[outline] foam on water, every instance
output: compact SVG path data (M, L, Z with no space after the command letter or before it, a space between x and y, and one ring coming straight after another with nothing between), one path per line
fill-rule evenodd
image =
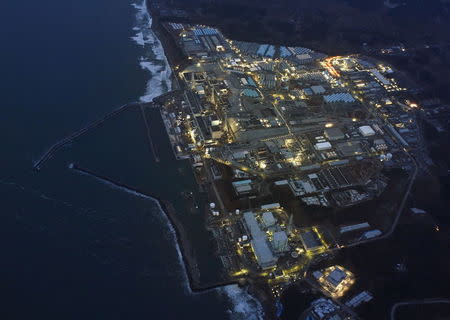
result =
M246 290L241 288L237 285L230 285L220 289L227 297L233 305L233 309L229 311L230 319L235 320L260 320L264 319L264 312L262 306L257 299L250 295Z
M140 64L141 68L149 73L150 78L146 86L146 91L144 95L140 97L140 100L144 102L151 102L156 97L170 90L171 90L172 85L170 77L172 72L170 66L164 53L163 47L151 28L152 24L152 19L147 9L146 0L143 0L138 3L133 3L132 5L136 10L136 24L133 28L135 35L131 38L135 43L143 48L143 54L140 59Z
M232 309L229 311L230 319L235 320L260 320L264 319L264 314L263 309L260 303L244 289L239 288L237 285L230 285L213 290L219 293L225 294L232 305ZM138 197L150 200L157 205L159 213L158 217L162 219L168 231L168 235L173 243L177 253L177 261L180 268L182 269L180 273L184 291L189 294L199 294L193 292L190 287L189 280L187 276L187 269L184 263L180 246L174 227L165 214L158 200L152 197L119 185L118 185L89 173L74 168L73 164L69 164L69 168L73 169L80 174L92 177L97 180L110 187Z
M138 45L144 49L144 53L139 62L142 69L148 71L150 78L146 86L146 93L139 99L144 102L151 102L153 98L158 96L167 91L171 90L172 84L170 78L172 72L164 52L163 47L151 28L152 24L152 19L147 9L146 0L131 4L137 10L136 17L136 25L133 29L136 33L131 39ZM244 290L235 285L231 285L216 290L226 295L233 306L230 312L230 318L234 320L244 319L255 320L263 319L264 315L262 307L258 301ZM178 264L182 267L183 287L188 293L193 294L190 288L186 270L174 228L165 215L161 214L168 228L176 249L178 257ZM142 194L136 194L132 191L111 184L111 185L124 191L132 193L138 196L143 196ZM156 202L162 212L162 210L157 200ZM155 199L143 195L146 197L155 201Z
M177 253L177 261L179 265L182 269L181 275L183 284L185 291L192 294L187 275L187 270L185 265L183 259L176 232L172 224L165 214L158 200L152 197L147 195L125 187L118 185L87 172L79 170L75 168L73 163L68 165L69 169L74 169L78 173L84 175L89 176L114 189L119 190L138 197L150 200L156 204L158 208L159 217L164 221L168 230L168 235L170 238L169 240L173 242Z

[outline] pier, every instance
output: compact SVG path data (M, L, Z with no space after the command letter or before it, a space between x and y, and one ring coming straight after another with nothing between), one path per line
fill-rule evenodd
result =
M153 102L144 103L136 102L129 103L122 106L105 115L105 116L90 123L86 126L82 128L52 145L33 165L33 170L39 171L42 165L52 157L52 155L69 143L73 142L73 140L83 135L93 129L97 128L103 124L103 123L124 111L136 107L140 107L146 129L148 141L151 152L156 162L160 162L159 156L151 137L149 124L146 117L144 107L157 108L159 107L159 103L171 95L175 95L184 91L179 89L167 92L153 99Z

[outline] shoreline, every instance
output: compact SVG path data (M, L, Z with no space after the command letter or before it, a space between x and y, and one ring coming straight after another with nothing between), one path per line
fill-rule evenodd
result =
M161 23L157 14L152 8L151 0L144 0L146 8L152 20L151 27L152 30L159 41L163 49L164 55L165 56L171 71L170 79L172 84L172 87L170 91L177 89L182 89L184 86L184 84L179 82L176 75L174 71L174 66L182 65L187 63L187 58L179 49L176 43L174 38L166 31L164 27Z
M144 0L149 14L152 19L152 23L151 28L160 42L167 60L172 71L171 75L172 87L171 91L178 90L183 90L185 86L183 82L178 81L177 76L174 72L174 66L178 66L189 63L188 59L181 51L175 42L175 39L167 32L159 19L159 17L153 10L149 0ZM221 285L216 285L212 286L195 288L190 286L192 292L203 292L215 288L224 287L228 285L237 285L240 287L247 287L246 293L260 304L263 312L263 319L275 319L274 301L269 298L264 290L257 284L249 283L247 279L243 284L238 278L237 280L225 282ZM182 225L172 216L176 214L171 202L162 200L160 202L164 212L174 228L174 229L189 279L192 279L191 269L188 260L184 258L184 241L190 245ZM161 96L153 98L154 102ZM207 228L206 223L203 227Z
M177 244L177 251L179 251L187 279L187 286L190 292L195 293L201 293L230 285L239 285L238 281L225 281L201 286L199 278L199 272L192 248L186 232L182 224L177 218L175 209L171 202L139 189L113 179L109 177L95 172L76 163L72 163L69 168L83 174L85 174L106 182L110 183L117 187L122 188L149 198L156 202L169 223L169 227L173 230L176 244Z

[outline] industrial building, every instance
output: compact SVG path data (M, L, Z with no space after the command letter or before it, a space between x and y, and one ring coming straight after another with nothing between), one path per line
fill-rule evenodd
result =
M275 225L276 221L276 220L273 215L272 212L264 212L262 215L263 223L264 221L264 226L267 228L272 226Z
M336 287L346 278L346 275L344 271L338 267L329 273L329 274L326 278L326 280L331 286Z
M288 241L288 237L285 231L278 231L273 233L272 246L274 250L276 253L280 253L285 252L289 250Z
M340 227L340 232L341 234L344 233L359 230L367 228L370 228L370 226L368 222L364 222L358 224L348 225Z
M178 23L167 23L168 28L192 63L186 67L177 66L177 74L187 89L180 94L181 98L168 100L160 110L178 158L191 158L197 177L204 189L215 193L216 198L221 198L222 192L231 192L221 199L223 203L208 216L208 224L218 242L218 253L225 268L232 277L254 276L270 285L272 278L283 285L305 276L306 267L326 259L342 246L336 242L349 238L355 242L380 236L382 232L369 225L364 217L342 217L343 226L330 225L314 227L306 225L302 230L295 229L292 222L292 212L297 205L343 208L377 197L386 186L383 168L407 166L405 149L415 145L420 141L415 133L415 119L408 110L410 103L405 104L393 95L398 87L386 68L356 57L326 57L307 48L271 45L227 40L217 29ZM353 275L342 267L336 266L313 273L318 283L328 296L339 297L350 287L354 280ZM312 314L314 319L338 319L343 311L326 303L317 303ZM271 201L281 202L260 206Z
M360 126L358 129L361 134L365 137L367 137L375 135L375 131L369 126L367 125L363 126Z
M324 130L324 136L331 141L333 141L340 140L345 138L345 136L341 129L336 127L331 127L333 128L328 128Z
M323 96L324 101L329 104L340 103L352 103L356 101L353 96L349 93L345 92L341 93L336 93L328 95Z
M361 238L364 239L369 239L377 237L383 234L382 233L380 230L376 229L368 231L367 231L363 234Z
M256 258L257 262L262 269L267 269L276 266L277 258L273 254L270 248L268 243L266 234L261 230L253 212L245 212L243 216L244 216L245 223L247 228L250 233L251 239L251 245Z
M332 148L331 144L328 142L320 142L315 144L315 149L319 151L328 150Z
M253 191L252 180L248 179L244 180L243 180L232 182L232 184L237 195L244 195L252 192Z
M367 291L362 291L362 292L358 294L351 299L345 303L346 305L353 308L357 307L362 303L371 301L373 298L372 294Z
M335 298L343 296L346 291L353 285L354 281L354 275L349 271L345 269L341 266L333 266L324 269L313 272L313 277L320 285L326 294L330 295Z
M309 251L313 252L319 250L324 247L323 246L323 245L315 231L311 229L312 230L306 230L300 234L301 240L303 245L307 251Z

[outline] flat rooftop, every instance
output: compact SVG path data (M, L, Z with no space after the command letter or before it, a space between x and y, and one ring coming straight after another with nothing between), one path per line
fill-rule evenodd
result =
M304 233L301 233L301 238L303 243L307 250L313 250L318 248L322 246L321 242L316 233L312 230L311 230Z

